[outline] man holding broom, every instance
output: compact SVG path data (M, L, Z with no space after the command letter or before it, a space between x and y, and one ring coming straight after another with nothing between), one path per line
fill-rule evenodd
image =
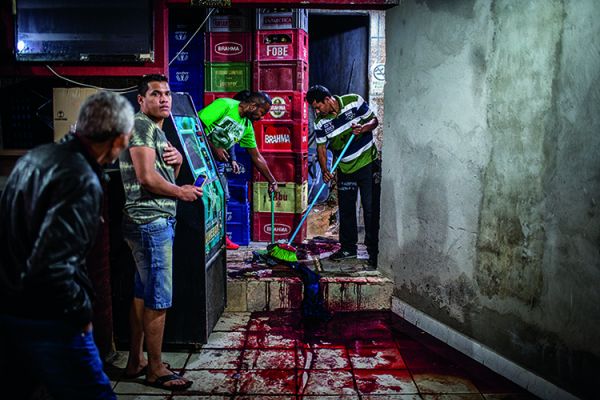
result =
M365 243L369 255L368 264L369 268L376 268L378 251L379 211L381 170L380 163L372 132L378 125L378 120L362 97L356 94L348 94L334 97L326 87L316 84L307 91L306 100L317 114L314 124L318 159L323 175L324 182L329 182L334 176L328 171L326 150L328 146L337 158L353 135L355 135L339 164L337 176L340 227L339 232L340 250L332 254L329 259L335 261L356 258L358 236L356 210L357 195L360 189L361 203L363 208L365 231Z

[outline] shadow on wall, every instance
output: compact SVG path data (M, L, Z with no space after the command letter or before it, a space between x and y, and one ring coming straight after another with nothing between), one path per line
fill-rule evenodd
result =
M447 184L449 180L430 146L412 150L410 158L416 161L411 165L423 165L424 169L414 168L415 174L402 189L404 193L398 194L394 191L386 191L387 198L382 204L390 207L389 212L401 220L387 227L396 227L385 233L387 243L401 240L392 270L395 282L395 295L416 308L452 326L457 326L456 321L469 324L468 311L476 296L471 282L464 273L459 272L457 263L450 254L459 237L458 235L453 243L449 243L449 217ZM400 214L396 211L397 198L404 199ZM399 236L398 227L402 227L401 237ZM393 187L393 182L386 182Z

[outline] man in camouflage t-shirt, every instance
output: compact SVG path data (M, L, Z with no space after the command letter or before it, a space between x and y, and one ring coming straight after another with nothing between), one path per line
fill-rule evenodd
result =
M162 129L164 119L170 117L171 105L171 92L166 78L161 75L146 75L139 82L137 98L141 111L135 116L133 133L127 150L120 156L120 166L125 196L123 234L132 252L136 265L133 302L130 317L131 336L129 357L125 372L128 377L146 376L145 381L147 385L169 390L181 390L189 388L192 382L171 371L161 360L161 352L166 312L172 303L172 250L174 234L176 200L193 201L202 195L202 189L191 185L178 186L175 182L183 160L182 155L168 141ZM148 354L148 360L143 355L144 341Z
M307 102L319 114L314 122L314 131L316 139L318 160L322 170L324 182L328 182L334 177L327 169L326 150L328 146L337 158L353 134L354 139L338 165L337 179L338 191L339 219L340 223L339 234L341 249L330 256L331 260L337 261L348 258L356 258L358 237L356 215L356 205L359 189L364 216L365 234L365 243L369 256L368 265L373 268L377 266L379 218L380 184L380 163L372 132L378 125L378 120L362 97L356 94L349 94L341 96L332 96L328 89L320 85L315 85L309 89L306 95Z

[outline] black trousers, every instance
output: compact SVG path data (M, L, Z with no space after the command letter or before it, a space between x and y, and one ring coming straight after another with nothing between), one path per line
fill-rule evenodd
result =
M361 204L363 209L365 232L365 243L370 259L377 260L380 210L381 176L381 160L376 160L352 174L337 173L339 216L340 220L339 239L343 250L356 252L358 237L356 209L358 191L360 190Z

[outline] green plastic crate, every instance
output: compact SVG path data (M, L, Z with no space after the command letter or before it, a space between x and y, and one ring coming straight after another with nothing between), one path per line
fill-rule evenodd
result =
M251 63L205 63L205 92L238 92L242 90L251 89Z

